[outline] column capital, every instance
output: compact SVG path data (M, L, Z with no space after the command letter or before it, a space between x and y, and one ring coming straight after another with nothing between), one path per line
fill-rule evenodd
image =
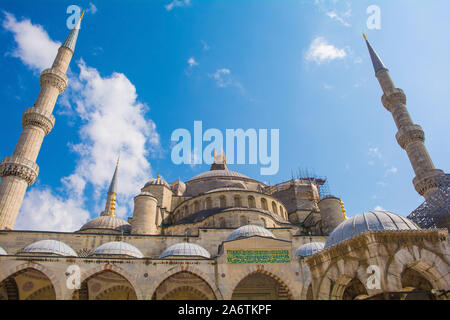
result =
M59 89L60 94L65 91L68 85L68 79L66 75L62 72L55 68L48 68L50 69L45 69L41 74L40 79L41 87L43 87L47 84L49 84Z
M13 155L4 158L0 164L0 177L11 176L15 176L24 180L28 183L29 187L33 184L37 177L39 173L39 168L37 164L21 156Z
M397 88L395 91L387 95L383 93L382 99L382 103L385 108L389 111L391 112L392 108L398 105L406 105L406 96L403 91L402 89Z
M28 126L36 126L44 130L46 135L53 129L55 122L55 117L49 112L43 109L34 107L30 107L24 111L22 118L22 127L25 128Z

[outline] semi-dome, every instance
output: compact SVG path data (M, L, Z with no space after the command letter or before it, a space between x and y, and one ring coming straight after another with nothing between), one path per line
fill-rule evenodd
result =
M306 243L301 246L296 250L295 255L299 258L305 257L316 253L324 249L325 243L321 242L312 242L310 243Z
M130 232L131 228L130 224L124 220L115 216L100 216L89 221L81 227L79 231L82 231L90 229L105 229L117 231L126 233Z
M5 251L7 250L4 250L1 246L0 248L0 255L7 255L9 254Z
M332 231L327 240L325 248L327 248L350 238L366 231L371 230L421 230L415 223L408 219L397 214L386 211L371 211L357 215L346 220L340 224Z
M211 258L210 254L206 249L199 245L192 243L182 242L184 243L179 243L171 246L166 249L160 256L160 258L163 258L175 256L188 256L192 257Z
M246 225L241 227L240 227L232 232L226 239L226 241L230 241L254 236L258 236L271 238L275 238L275 235L271 232L265 228L260 226L254 225Z
M22 253L26 253L49 254L53 254L63 256L77 256L76 252L72 248L66 244L62 242L54 240L42 240L33 243L29 245L22 250Z
M138 258L143 258L144 256L141 251L132 245L128 243L119 241L114 241L116 242L111 242L105 243L101 245L94 250L91 255L107 255L126 256Z

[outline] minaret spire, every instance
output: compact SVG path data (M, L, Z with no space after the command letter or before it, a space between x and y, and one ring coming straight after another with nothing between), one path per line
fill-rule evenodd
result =
M115 216L116 199L117 191L118 170L119 164L119 158L118 158L113 176L107 193L107 199L104 212L102 212L101 216Z
M442 170L435 169L434 165L424 144L425 138L424 132L419 125L414 124L406 107L406 97L403 91L395 87L388 70L368 41L366 36L363 34L365 40L368 47L377 78L383 91L382 102L384 106L392 115L398 130L396 137L398 143L407 153L412 166L416 175L413 181L416 191L421 195L428 199L438 188L445 175Z
M75 44L77 39L81 21L81 17L75 27L70 33L63 45L59 48L55 59L51 68L45 70L41 73L40 80L41 90L33 106L25 110L22 119L22 125L23 129L15 149L12 155L4 158L0 164L0 229L13 229L15 222L23 201L27 187L31 186L36 179L39 173L39 168L36 161L45 136L52 130L55 123L55 119L52 113L59 95L67 89L68 81L66 72L74 53Z
M376 52L372 47L368 40L366 36L363 32L363 36L366 42L370 55L374 69L375 73L376 74L381 71L388 71L388 70L377 53Z
M85 12L83 11L79 19L74 27L67 37L62 46L68 48L73 52L75 51L76 42L78 37L79 32L82 18L83 18Z

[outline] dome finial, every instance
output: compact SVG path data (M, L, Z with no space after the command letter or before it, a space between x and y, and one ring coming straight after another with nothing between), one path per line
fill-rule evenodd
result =
M158 172L157 179L160 180L161 178L160 172Z

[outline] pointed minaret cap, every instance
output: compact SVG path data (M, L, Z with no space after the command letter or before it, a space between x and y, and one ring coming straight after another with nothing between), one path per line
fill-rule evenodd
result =
M84 10L75 26L71 31L62 45L62 47L64 47L69 48L73 53L74 51L77 40L80 27L81 21L84 15Z
M370 55L375 72L375 74L379 74L377 73L382 70L387 71L388 71L387 67L384 64L379 56L368 41L366 36L363 32L363 36L366 42Z
M118 158L116 166L113 177L110 184L108 191L108 193L117 193L117 177L118 173L119 159L121 158Z

